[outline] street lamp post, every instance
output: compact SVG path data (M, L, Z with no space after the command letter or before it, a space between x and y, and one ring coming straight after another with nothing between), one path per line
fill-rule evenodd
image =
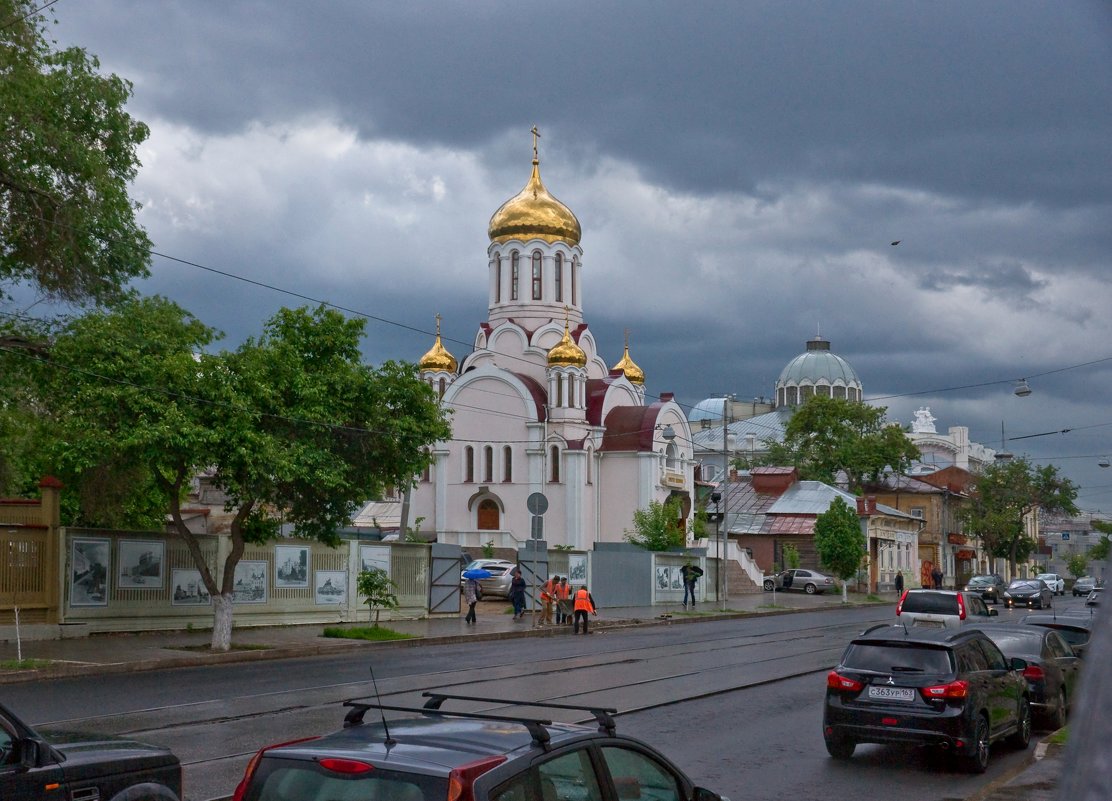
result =
M723 414L722 418L723 426L723 492L722 527L720 535L720 540L722 547L722 557L720 562L721 584L721 609L725 612L728 593L728 584L726 564L728 560L728 526L727 521L729 498L729 452L728 443L729 405L733 396L726 394L723 399Z
M722 522L719 510L719 504L722 498L722 493L717 491L713 491L710 496L711 501L715 504L716 537L716 555L720 557L718 561L719 569L719 573L722 572L721 545L721 528ZM716 580L716 593L719 589L720 581Z

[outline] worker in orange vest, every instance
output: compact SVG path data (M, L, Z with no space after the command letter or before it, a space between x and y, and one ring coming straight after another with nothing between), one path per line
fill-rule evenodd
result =
M571 592L571 588L568 582L568 577L559 577L559 584L555 586L556 604L556 623L559 625L570 624L572 619L570 598Z
M578 635L579 631L580 621L582 621L584 634L588 634L588 613L598 616L594 600L586 586L583 586L576 591L574 595L574 628L573 633Z
M541 625L547 625L553 623L553 605L556 599L556 593L555 589L558 583L559 576L552 576L541 587L542 614L540 622Z

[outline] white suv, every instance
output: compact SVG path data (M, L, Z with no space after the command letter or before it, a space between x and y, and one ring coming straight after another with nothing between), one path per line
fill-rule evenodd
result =
M1044 581L1054 594L1060 596L1064 596L1065 590L1065 579L1058 574L1044 573L1038 574L1036 578Z
M920 589L908 589L902 596L896 607L898 622L918 626L942 628L960 628L965 622L984 621L998 615L997 610L988 608L979 592L974 592Z

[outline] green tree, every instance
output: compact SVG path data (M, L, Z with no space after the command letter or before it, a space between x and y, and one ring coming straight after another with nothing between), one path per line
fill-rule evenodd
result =
M1008 559L1012 576L1016 575L1016 563L1029 559L1037 544L1024 530L1024 517L1038 508L1050 513L1077 514L1075 500L1078 488L1069 480L1059 476L1057 468L1051 465L1038 467L1021 458L990 465L974 479L969 491L970 499L960 512L967 533L981 538L985 550L993 556Z
M127 280L147 274L150 242L134 217L139 205L131 201L126 191L140 164L135 149L148 137L148 127L130 117L123 108L131 94L131 84L115 75L100 75L98 60L79 47L53 50L46 34L46 18L34 11L38 3L32 0L0 0L0 297L4 282L29 282L45 296L78 303L110 301L119 297Z
M1102 536L1097 544L1089 549L1088 558L1093 560L1100 561L1107 560L1112 552L1112 540L1109 539L1112 534L1112 524L1105 521L1093 520L1091 524L1094 530L1101 532Z
M796 410L786 427L783 443L768 442L769 452L761 461L765 464L797 466L803 479L834 483L840 470L845 472L850 490L855 491L868 481L877 481L887 467L901 473L921 454L898 425L886 423L886 408L869 406L864 403L813 395Z
M234 352L202 353L215 334L170 301L155 299L125 302L113 312L92 314L75 321L56 343L47 372L54 382L45 396L56 399L58 424L63 429L66 453L77 468L105 463L144 465L175 530L189 550L214 605L213 649L226 651L231 645L233 573L248 543L261 543L277 536L279 519L293 525L295 536L338 545L337 529L348 523L359 502L382 493L387 485L402 486L426 466L425 446L451 436L433 392L409 366L388 362L376 370L359 363L363 323L326 310L282 310L268 322L261 338L249 340ZM202 468L212 471L214 483L228 495L232 516L228 557L215 571L206 561L199 539L190 532L180 513L183 495L194 475Z
M357 578L357 591L365 600L370 612L374 612L374 626L379 627L379 616L382 609L396 609L399 605L396 593L397 585L389 577L385 571L379 568L373 568L359 572Z
M831 570L843 583L843 603L848 602L846 582L855 576L865 556L865 549L859 519L855 511L840 497L835 497L827 511L819 515L816 521L814 538L817 553L821 564Z
M799 568L801 562L799 552L795 545L789 543L782 545L782 556L785 569L795 569Z
M1088 569L1089 555L1082 553L1074 553L1067 559L1067 571L1076 579L1085 575Z
M651 501L647 508L635 510L633 514L633 530L625 533L625 540L651 551L664 551L684 545L685 533L679 499L672 498L665 502Z

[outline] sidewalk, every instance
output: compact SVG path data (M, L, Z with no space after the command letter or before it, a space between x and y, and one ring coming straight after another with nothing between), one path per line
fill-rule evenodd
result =
M92 635L86 638L25 641L22 645L23 659L50 660L50 666L34 670L0 669L0 685L55 678L300 657L365 647L392 648L511 638L571 636L571 626L534 626L531 616L515 622L505 601L480 602L476 625L464 624L463 616L431 619L382 621L384 627L413 635L414 639L375 643L322 637L323 624L236 628L232 635L233 651L218 654L206 650L212 636L207 631L186 631ZM840 594L809 596L803 594L776 592L774 605L772 594L761 592L729 599L725 613L716 602L700 603L693 612L676 603L652 607L603 608L591 621L591 631L649 625L690 624L727 617L786 614L842 607ZM1022 767L994 781L966 801L1054 801L1065 748L1039 744ZM17 646L13 640L0 642L0 662L16 659ZM868 604L864 595L849 594L851 605ZM367 626L367 620L332 624L339 626ZM884 598L894 604L895 596L890 594Z

